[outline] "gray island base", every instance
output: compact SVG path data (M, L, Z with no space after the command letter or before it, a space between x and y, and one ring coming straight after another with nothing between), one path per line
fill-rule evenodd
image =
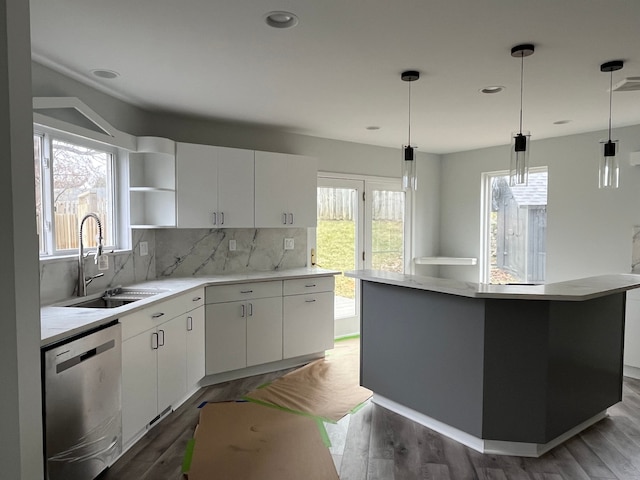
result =
M610 275L541 286L493 286L433 278L364 270L351 272L347 276L361 279L361 384L374 392L374 402L483 453L538 457L607 415L607 409L621 400L624 323L626 290L640 287L640 275Z

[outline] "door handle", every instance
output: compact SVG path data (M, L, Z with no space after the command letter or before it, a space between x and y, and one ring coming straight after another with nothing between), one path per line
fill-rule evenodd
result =
M190 316L188 316L187 319L187 331L192 331L193 329L193 318Z
M195 297L191 300L194 302L196 302L202 299L202 297L198 296L196 297Z
M213 225L217 225L217 214L215 211L212 215L212 221Z
M224 212L220 212L221 220L221 225L224 225Z
M313 303L317 301L315 299L311 299L309 300L305 300L305 303Z
M286 225L287 223L287 213L283 213L283 221L282 223Z
M244 318L246 313L246 308L244 304L242 304L241 309L241 317Z
M161 337L161 341L159 341L158 345L160 346L164 346L165 344L165 334L164 330L159 330L158 332L162 334Z
M290 222L289 223L293 225L294 223L294 215L293 213L289 213Z
M252 303L249 303L248 305L248 309L249 313L248 316L253 316L253 308Z
M159 346L158 343L158 334L154 332L151 336L151 346L152 350L157 350ZM155 339L155 344L154 342Z
M164 314L163 312L159 312L151 315L152 318L155 319L162 317Z

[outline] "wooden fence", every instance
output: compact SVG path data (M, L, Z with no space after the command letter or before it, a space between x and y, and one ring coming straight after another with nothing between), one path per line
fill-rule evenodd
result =
M357 200L355 197L357 191L348 189L340 189L319 187L317 196L318 220L339 220L354 221L356 213L355 208ZM372 212L373 220L380 220L403 221L404 215L404 196L403 192L390 191L374 191L372 201Z

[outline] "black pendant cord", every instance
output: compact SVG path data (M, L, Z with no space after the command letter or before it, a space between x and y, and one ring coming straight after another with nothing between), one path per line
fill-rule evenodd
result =
M611 70L610 73L610 105L609 118L608 133L608 137L609 143L611 142L611 138L612 120L612 82L613 70Z
M524 74L523 76L524 66L524 54L521 53L521 81L520 110L520 127L519 131L520 135L522 135L523 113L523 80Z
M411 81L408 82L409 86L409 90L408 101L409 105L408 112L408 142L407 146L411 148L411 95Z

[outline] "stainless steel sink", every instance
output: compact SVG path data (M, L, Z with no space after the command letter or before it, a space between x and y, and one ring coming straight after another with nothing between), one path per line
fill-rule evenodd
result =
M117 307L153 296L168 291L163 289L148 288L127 288L117 287L106 291L100 296L91 298L81 297L63 306L67 307L86 308L113 308Z

